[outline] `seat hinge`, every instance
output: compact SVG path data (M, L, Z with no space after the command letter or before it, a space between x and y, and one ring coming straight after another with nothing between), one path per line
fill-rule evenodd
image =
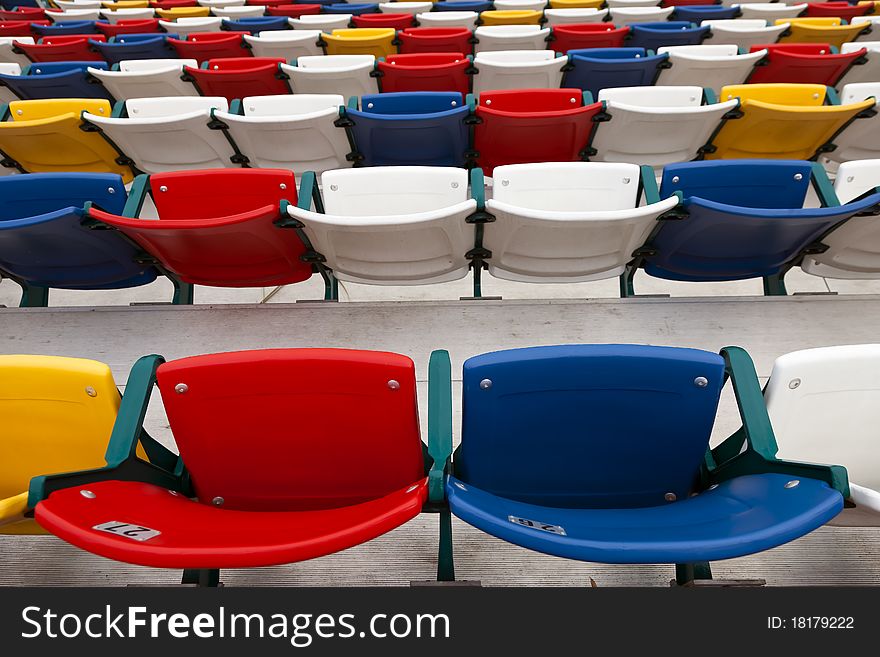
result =
M636 258L645 257L649 257L654 256L658 254L658 250L654 248L650 247L641 247L632 252L632 257Z
M829 153L834 151L837 149L837 145L829 142L829 143L824 144L817 149L817 153Z
M463 70L466 75L475 75L479 73L479 69L475 66L471 64Z
M210 121L207 123L207 127L212 130L228 130L228 125L224 122L216 118L212 117Z
M362 153L358 152L351 152L346 155L346 160L350 162L359 163L363 161L365 157Z
M823 253L827 251L831 247L821 242L816 242L809 245L803 249L802 253L805 255L815 255Z
M466 217L465 221L468 224L482 224L491 223L496 220L495 216L483 210L479 210Z
M374 69L369 72L369 76L375 78L380 78L385 76L384 72L378 69Z
M687 219L689 216L689 211L683 208L677 207L669 210L663 213L657 217L657 221L678 221Z
M863 110L856 115L856 119L863 118L870 118L876 116L878 112L874 107L870 107Z
M597 123L610 121L612 119L612 115L605 110L599 112L592 117L592 121Z
M1 165L6 168L20 168L20 164L14 159L8 157L4 157L0 162L0 166Z
M127 166L131 167L135 164L133 160L129 157L124 155L118 157L114 160L117 165L123 166Z
M250 163L249 158L245 155L240 153L236 153L230 157L230 161L235 164L241 164L245 165Z
M723 120L733 120L742 118L744 116L744 112L738 108L729 111L722 116Z
M341 116L333 121L335 127L345 128L352 127L356 124L347 116Z
M478 125L482 123L482 119L474 114L471 114L463 119L464 125Z
M83 121L78 128L84 132L90 133L93 132L101 132L101 128L98 126L87 121Z
M314 264L326 263L326 258L321 254L317 252L313 251L309 251L300 256L300 260L305 263Z
M465 255L468 260L477 261L482 261L492 257L492 252L484 247L477 247L470 250Z
M717 150L717 145L711 144L706 144L700 147L697 152L701 155L715 153Z

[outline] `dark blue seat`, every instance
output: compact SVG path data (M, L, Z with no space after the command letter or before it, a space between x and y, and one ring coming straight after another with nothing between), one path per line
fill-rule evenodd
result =
M615 48L574 49L569 51L571 69L566 72L562 84L563 88L578 88L592 93L595 99L600 89L608 88L639 86L652 86L659 75L660 67L667 63L668 54L652 55L642 48Z
M711 28L707 26L697 27L686 21L667 21L669 22L646 23L631 25L631 29L627 43L628 47L636 47L656 51L661 47L666 46L699 45L708 35Z
M717 4L700 5L682 6L676 7L670 18L673 21L680 21L689 22L698 25L704 20L734 19L740 16L742 12L738 6L732 6L728 7Z
M13 10L18 7L39 8L44 8L35 0L0 0L0 7L6 10Z
M416 165L465 167L470 133L465 122L470 110L459 92L403 92L368 95L361 97L361 109L347 108L344 115L351 122L348 128L359 163L368 166Z
M378 13L379 9L378 4L359 3L340 3L336 4L323 5L323 13L330 14L349 14L356 15Z
M471 11L480 12L493 9L493 4L491 1L481 0L463 0L461 1L445 1L435 2L433 6L433 11Z
M110 289L131 287L153 282L159 273L151 266L136 263L138 249L115 231L93 230L82 225L85 204L91 202L112 212L121 213L126 203L126 193L120 176L112 174L70 173L44 173L0 178L0 270L18 282L25 289L22 305L46 305L47 288L82 289Z
M113 65L125 60L136 60L177 58L177 53L167 42L167 35L161 34L134 34L132 35L121 35L108 42L90 41L90 45L96 49L106 61Z
M109 66L104 62L46 62L33 64L21 75L8 75L0 74L0 86L5 86L21 99L26 100L61 98L102 98L114 101L112 96L97 79L90 75L86 70L89 66L106 70Z
M284 30L289 28L288 18L284 16L266 16L262 17L254 17L242 18L234 20L228 19L224 19L222 25L224 30L248 32L252 34L257 34L262 31Z
M32 24L31 28L38 36L52 36L73 35L99 33L94 21L68 21L47 26Z
M841 206L834 199L826 197L826 208L803 208L811 166L820 193L830 185L814 164L799 161L759 162L747 160L723 161L719 160L670 165L664 171L661 194L681 193L684 199L680 207L681 220L664 222L649 244L650 254L645 257L644 268L649 275L667 279L689 281L724 281L780 276L825 234L855 214L880 214L880 194L874 194Z
M761 391L748 355L735 347L718 354L691 349L634 345L570 345L508 350L472 357L464 363L462 435L445 489L451 511L461 519L490 534L526 548L566 558L605 563L664 563L691 564L746 555L781 545L817 528L842 511L846 477L842 468L812 466L814 470L775 460L775 442L764 405L746 405L742 399L761 399ZM703 465L726 373L731 375L746 423L746 449L716 461L710 469Z

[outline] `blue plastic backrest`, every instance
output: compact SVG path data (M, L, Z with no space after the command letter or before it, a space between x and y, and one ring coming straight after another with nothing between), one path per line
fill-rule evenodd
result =
M670 16L675 20L687 21L698 24L704 20L732 19L737 17L741 14L741 10L736 6L727 7L716 5L706 4L708 5L697 5L677 7Z
M719 355L699 350L635 345L567 345L499 351L470 358L464 363L462 441L455 463L456 474L465 482L499 496L536 504L561 507L613 508L663 505L668 492L683 500L693 489L709 440L723 383L724 361Z
M95 61L67 61L65 62L43 62L31 64L28 70L29 75L47 75L65 72L73 70L85 71L88 67L104 70L108 70L110 65L105 62Z
M395 93L373 94L363 96L361 100L361 111L370 114L387 114L394 115L427 114L447 111L463 106L463 99L461 94L456 92L399 92Z
M661 22L649 22L633 24L631 27L637 27L641 30L662 31L681 31L691 29L694 27L689 21L667 21Z
M799 209L803 207L811 179L811 162L797 160L714 160L683 163L668 165L664 168L660 187L661 199L680 191L685 198L696 196L719 203L754 208Z
M575 49L569 50L568 54L579 58L612 60L627 60L643 58L647 57L647 52L644 48L624 47L618 48L597 48Z
M378 13L379 9L378 4L360 3L338 3L323 6L323 13L332 14L348 14L357 15L369 13Z
M148 41L164 41L168 36L167 34L151 33L135 33L131 34L124 34L113 37L112 41L109 43L118 44L128 44Z
M462 1L447 1L435 2L433 6L433 11L473 11L480 12L492 9L493 5L491 1L481 0L464 0Z
M687 198L682 205L689 215L684 220L664 222L652 242L652 255L646 256L645 270L649 275L672 280L691 281L727 281L763 277L779 274L783 267L799 258L804 249L851 216L861 212L876 213L880 204L880 194L873 194L867 198L841 206L826 208L793 209L754 209L717 203L696 197Z
M223 23L224 29L232 31L245 31L276 30L287 29L289 24L286 16L264 16L262 17L247 17L234 20L224 19Z
M93 173L33 173L0 178L0 221L8 221L37 216L69 207L81 208L90 201L108 212L121 215L126 201L126 192L121 177L115 174Z
M44 8L35 0L0 0L0 5L6 10L13 10L18 7Z
M31 29L37 34L43 36L57 36L69 34L88 34L97 33L97 29L95 26L95 21L70 21L46 26L32 24Z
M630 39L630 45L655 51L664 46L691 45L698 45L707 37L711 29L709 26L693 27L687 22L670 22L666 23L637 24L631 26Z
M92 79L82 68L71 68L58 72L46 73L43 64L33 64L30 68L33 74L16 76L6 75L0 75L0 79L15 95L24 100L32 100L62 98L99 98L112 100L112 96L106 88Z

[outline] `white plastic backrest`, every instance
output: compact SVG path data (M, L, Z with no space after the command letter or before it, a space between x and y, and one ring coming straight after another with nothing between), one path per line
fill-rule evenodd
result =
M20 65L17 63L0 63L0 74L9 75L20 75L22 70Z
M606 4L610 9L619 8L646 7L655 7L659 5L661 0L606 0Z
M880 344L827 347L793 352L776 358L765 392L765 399L779 449L779 459L844 465L847 469L850 481L877 490L880 486Z
M474 61L476 63L484 62L497 65L519 65L542 62L558 58L553 50L510 50L508 51L495 51L483 52L476 54Z
M246 0L198 0L198 4L201 6L212 7L221 7L242 6L246 4Z
M321 34L321 30L304 30L300 31L282 30L269 30L260 32L259 36L244 35L247 41L253 43L267 42L280 43L295 43L312 40L317 40Z
M464 169L449 167L386 167L380 166L326 171L321 177L325 210L327 214L357 217L396 216L439 210L452 206L467 200L468 172Z
M880 82L864 82L862 83L853 83L847 84L841 89L840 100L842 105L859 102L872 97L880 101Z
M481 26L476 29L477 36L482 35L501 39L510 37L513 38L523 36L529 36L540 33L543 28L539 25L496 25L492 26Z
M76 21L81 21L98 20L100 14L100 10L96 8L91 8L87 9L74 9L61 12L47 11L46 16L57 23Z
M504 165L496 167L493 172L492 199L527 209L565 212L589 210L601 211L629 209L638 206L640 168L636 164L581 162Z
M701 21L701 26L711 26L713 30L717 28L726 31L737 31L750 32L756 30L762 30L773 26L768 26L766 20L760 19L710 19Z
M702 102L703 88L694 86L643 86L639 87L625 87L600 89L597 100L628 105L635 107L655 108L660 107L693 107L700 106Z
M845 54L857 51L864 48L869 52L876 52L880 51L880 41L861 41L857 42L847 42L842 44L840 50L841 54Z
M184 66L198 67L198 62L194 59L172 59L167 59L124 60L119 62L119 68L121 72L155 72L169 70L182 70Z
M294 94L292 95L276 95L247 97L242 100L244 116L253 117L270 117L306 115L332 108L337 109L346 103L342 95L324 94Z
M159 24L165 31L173 34L186 35L194 33L212 31L220 31L222 27L222 19L217 17L183 17L173 21L167 21L160 19Z
M121 20L128 20L149 19L154 17L154 11L150 8L124 8L113 11L109 10L101 10L101 16L111 24L115 24Z
M739 48L734 44L721 44L717 45L694 45L664 46L657 49L657 54L662 54L667 53L674 54L689 58L716 59L734 57L739 54Z
M0 37L0 45L6 46L10 46L16 41L20 43L33 45L36 42L32 36L19 36L17 37Z
M880 185L880 160L856 160L840 164L834 184L834 188L840 202L847 203L867 192L871 191Z
M347 28L352 18L352 14L340 14L336 15L322 14L316 15L303 15L298 18L289 18L287 22L295 29L303 29L312 30L319 29L329 33L334 29Z
M549 8L544 10L544 15L550 26L568 24L589 23L602 22L608 14L608 9L584 8L569 8L551 9Z
M875 16L855 16L850 20L850 24L872 23L872 24L880 22L880 16L873 15Z
M64 11L84 9L100 9L103 5L102 0L79 0L73 1L59 0L55 0L54 4L60 9Z
M338 71L350 70L362 67L366 64L374 65L376 58L372 55L337 55L307 56L298 58L296 63L298 68L309 69L330 69Z
M203 111L207 115L211 109L215 109L226 112L229 108L227 99L223 97L185 96L178 97L140 98L126 100L125 105L129 118L143 119L172 117L199 111Z
M0 37L0 62L7 63L16 63L22 66L28 66L31 62L28 57L23 53L17 53L13 51L13 41L26 44L34 44L34 38L30 36L23 36L21 37Z
M767 20L773 20L796 17L808 7L806 3L795 5L786 5L779 3L750 3L740 7L743 18L763 18Z
M286 60L291 60L303 56L321 55L323 51L318 42L322 34L321 30L272 30L261 32L259 36L243 35L245 40L251 47L254 56L267 57L282 57Z
M495 0L494 5L494 10L543 10L548 3L544 0Z
M471 11L460 11L434 12L430 11L417 14L417 19L420 26L425 27L466 27L469 29L474 29L479 16L477 12Z
M662 7L629 7L625 8L614 8L610 9L611 21L616 24L625 24L645 22L654 22L666 20L674 10L674 7L660 8Z
M383 3L379 3L379 8L381 13L406 13L411 15L415 15L431 10L433 6L433 2L387 2Z
M253 17L262 17L265 13L265 7L261 5L253 6L238 6L216 7L211 7L211 13L216 16L232 18Z

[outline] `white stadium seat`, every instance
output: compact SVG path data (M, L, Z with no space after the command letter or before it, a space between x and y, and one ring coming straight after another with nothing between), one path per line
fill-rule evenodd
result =
M24 44L34 44L36 40L31 36L24 36L20 37L0 37L0 63L13 63L18 64L22 67L28 66L33 62L23 53L18 53L14 51L13 41L17 41Z
M880 112L871 117L861 118L852 122L831 140L837 148L822 155L828 159L834 162L880 158ZM844 86L841 91L840 100L842 105L864 101L869 98L880 100L880 81L876 82L852 83ZM875 104L875 112L880 106Z
M674 11L674 7L651 7L636 6L632 7L628 7L610 8L611 21L616 25L625 25L650 22L660 22L668 20L670 15Z
M244 39L251 47L252 52L255 57L282 57L288 61L304 56L318 56L324 54L319 42L321 35L321 30L270 30L261 32L258 36L244 35Z
M772 23L776 20L794 18L798 16L807 9L807 4L803 3L791 5L787 5L777 2L765 3L748 3L740 7L742 18L747 19L759 19L768 21L768 23Z
M658 49L657 54L668 53L670 67L661 70L656 85L694 85L712 89L717 95L723 86L743 84L752 71L755 64L767 54L766 49L752 53L739 54L737 46L732 44L717 45L690 45L663 47Z
M375 57L371 55L323 55L301 57L297 59L296 66L281 64L281 70L289 76L293 93L318 94L340 94L347 100L353 96L359 96L378 92L377 78L370 75L375 66Z
M379 4L379 9L381 13L386 13L401 14L406 13L414 16L424 12L431 11L433 4L432 2L385 2Z
M767 25L765 20L760 19L746 20L736 19L702 20L701 25L707 25L711 27L711 44L733 44L747 52L752 46L775 43L783 32L790 27L788 23L777 25Z
M567 57L558 57L552 50L516 50L514 51L491 51L478 53L474 60L474 65L478 72L473 79L473 93L478 95L484 91L493 90L515 89L560 88L564 67L569 62Z
M224 18L231 18L236 19L241 18L260 17L265 14L265 7L261 5L249 5L247 6L240 6L212 7L211 10L212 15Z
M198 67L198 63L191 59L165 59L161 60L133 60L120 62L118 71L100 69L89 67L88 72L100 81L114 97L119 99L185 96L198 96L198 91L193 84L181 79L184 66Z
M137 20L150 19L154 17L154 10L151 8L122 8L115 10L100 10L101 18L112 24L116 24L119 20Z
M289 18L288 21L292 28L298 30L320 30L327 33L331 33L335 29L341 29L348 28L352 18L352 14L319 14L317 15L303 15L298 18Z
M551 28L543 28L539 25L499 25L495 26L479 26L474 33L477 40L474 52L479 53L488 51L517 50L544 50L547 45L546 40Z
M221 31L222 27L222 18L216 17L183 17L173 21L160 20L159 24L167 33L177 34L181 37L195 33Z
M460 27L464 27L471 30L475 29L479 14L474 11L461 11L433 12L429 10L416 16L420 27L443 27L447 28Z
M548 24L551 26L567 24L574 24L602 22L608 14L608 9L584 8L560 8L558 9L545 9L544 14Z
M867 52L865 56L867 61L861 65L857 63L851 67L837 83L837 87L840 88L851 83L874 82L880 81L880 41L858 41L842 43L840 51L843 55L866 48Z

